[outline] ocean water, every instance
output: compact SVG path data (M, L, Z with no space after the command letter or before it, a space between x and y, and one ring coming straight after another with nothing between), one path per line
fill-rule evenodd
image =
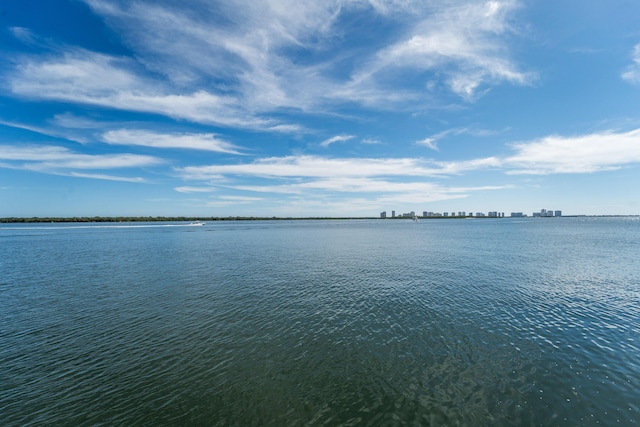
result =
M506 218L466 220L349 220L212 222L200 227L159 223L117 227L109 224L0 224L0 424L4 426L55 425L84 426L116 425L139 426L186 425L221 426L414 425L435 426L640 425L640 220L636 218Z

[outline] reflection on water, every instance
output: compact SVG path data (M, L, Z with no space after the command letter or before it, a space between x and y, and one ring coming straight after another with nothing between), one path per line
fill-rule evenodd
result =
M0 411L4 425L188 425L591 425L628 425L640 422L640 347L640 266L640 222L625 218L555 218L538 220L410 221L284 221L211 223L201 227L0 227L0 299L2 306L0 329Z

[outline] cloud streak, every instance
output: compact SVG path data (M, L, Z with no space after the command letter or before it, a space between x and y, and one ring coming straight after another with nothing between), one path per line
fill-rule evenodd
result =
M273 157L255 160L254 162L241 164L199 166L190 166L179 169L180 174L186 179L206 180L223 175L231 175L269 177L308 177L319 178L342 177L391 176L429 176L436 175L440 172L440 168L431 168L421 159L408 158L388 159L364 158L332 158L305 155L299 156Z
M352 135L338 135L333 137L332 137L321 142L320 145L322 147L328 147L332 144L341 142L345 142L350 140L354 138L354 136Z
M621 77L625 80L632 84L636 85L640 84L640 44L634 46L632 57L632 64L628 66L626 70Z
M226 186L245 191L288 194L304 194L322 191L332 193L397 193L415 199L425 200L432 196L420 196L420 192L431 195L443 193L448 196L466 194L472 191L481 191L511 188L511 184L492 186L464 187L444 187L439 184L424 181L425 177L435 179L456 175L463 175L482 170L491 170L509 175L587 173L611 170L640 163L640 129L619 133L611 131L572 137L549 136L541 139L511 144L513 154L501 157L495 156L465 160L445 162L416 158L335 158L316 156L292 156L263 158L247 163L200 166L189 166L175 169L184 180L207 181L224 179L237 182ZM241 184L236 181L250 178L259 178L261 183Z
M135 65L131 61L103 54L81 50L75 50L61 57L25 60L10 78L10 89L14 94L29 98L60 101L111 108L120 110L152 113L199 123L216 124L228 127L266 129L279 124L271 120L258 118L241 107L236 98L222 94L215 94L203 89L178 93L163 82L137 75L134 71Z
M520 85L528 85L538 77L533 73L520 71L509 57L507 46L501 37L513 31L508 23L509 18L518 7L518 1L457 2L432 7L418 20L405 37L379 50L367 67L356 72L351 82L351 90L345 93L353 94L360 92L374 96L382 90L377 82L383 81L388 84L397 77L400 71L412 70L425 75L425 82L432 79L438 80L440 75L444 76L442 83L446 84L453 92L466 99L471 99L477 95L478 89L484 85L495 85L504 82Z
M28 170L46 173L98 179L104 179L137 182L143 182L142 178L119 177L88 172L79 172L75 170L95 170L116 169L137 168L162 164L162 160L152 156L132 154L84 154L75 152L63 147L53 146L14 146L0 145L0 160L6 161L0 165L6 168Z
M480 129L458 128L454 128L443 131L431 136L425 138L416 142L417 145L425 146L435 151L439 150L437 143L441 140L452 135L457 135L468 134L474 136L488 136L493 134L494 132L489 131Z
M515 174L548 174L589 173L612 170L640 163L640 128L626 132L618 132L610 131L570 137L550 136L529 142L513 144L513 149L517 152L513 155L504 159L504 164L511 169L506 173Z
M481 2L457 1L445 4L416 1L401 2L382 6L379 2L350 2L342 0L285 2L241 2L228 0L207 4L197 2L187 3L178 8L170 3L141 1L133 3L105 0L86 0L87 4L118 34L136 56L125 58L63 45L47 57L16 57L17 68L7 78L11 93L27 98L77 103L128 111L158 114L181 120L233 128L299 133L301 125L274 118L283 110L324 114L339 104L357 103L375 109L415 106L415 101L429 102L429 94L423 89L425 80L439 80L464 99L476 96L479 88L503 83L528 84L534 76L517 69L501 36L512 33L508 20L519 4L514 0L498 0ZM354 12L371 23L381 20L396 30L387 45L370 46L346 45L345 40L362 38L342 23ZM400 77L417 71L422 77L418 81ZM301 61L292 52L303 53L305 60ZM19 37L25 31L16 29L14 33Z
M464 198L473 192L490 191L510 188L510 185L469 187L465 186L447 186L432 182L428 182L424 179L462 173L470 170L494 167L500 163L497 159L479 159L462 162L440 163L422 159L404 158L331 158L316 156L287 156L266 158L242 164L216 165L178 168L177 172L184 180L203 181L210 182L215 179L225 178L225 184L220 189L264 194L279 195L286 197L305 197L307 207L313 201L331 203L327 198L361 197L362 209L371 208L374 202L382 204L410 200L417 203ZM349 200L349 205L354 205L357 201Z
M206 193L215 192L216 190L215 188L211 187L201 187L185 186L175 187L175 191L182 193Z
M119 145L142 146L157 148L167 148L210 151L231 154L240 154L239 148L228 142L217 138L215 134L207 133L200 134L192 133L161 133L144 130L132 129L120 129L105 132L102 136L103 141L109 144Z
M436 183L420 181L406 182L407 181L397 182L381 179L358 178L329 178L300 183L265 186L240 185L233 187L240 190L267 193L300 194L306 194L310 191L349 193L398 194L404 195L411 194L413 199L420 194L419 198L432 198L434 194L462 195L471 191L484 191L510 188L510 186L490 186L468 187L445 186Z

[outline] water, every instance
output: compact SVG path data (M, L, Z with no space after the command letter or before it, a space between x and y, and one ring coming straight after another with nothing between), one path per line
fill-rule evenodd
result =
M172 224L146 224L136 227L0 224L0 424L5 425L238 425L309 426L320 425L634 425L640 424L640 221L636 218L576 218L399 221L395 220L214 222L198 228Z

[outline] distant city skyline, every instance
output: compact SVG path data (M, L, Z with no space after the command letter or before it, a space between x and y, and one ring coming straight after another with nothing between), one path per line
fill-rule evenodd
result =
M440 212L428 211L422 211L422 215L414 211L406 212L396 215L396 211L392 209L390 217L387 215L387 211L380 212L379 217L383 219L386 218L411 218L420 217L424 218L435 217L493 217L497 218L510 217L559 217L563 216L562 210L556 209L550 209L548 210L543 208L529 215L521 211L513 211L506 215L505 212L497 211L480 212L478 211L444 211Z
M640 214L640 194L634 186L640 178L640 2L526 2L522 0L381 1L203 1L25 0L4 2L0 7L0 82L0 217L145 216L365 217L391 206L398 212L422 211L511 212L513 206L529 215L544 206L562 206L563 215Z

